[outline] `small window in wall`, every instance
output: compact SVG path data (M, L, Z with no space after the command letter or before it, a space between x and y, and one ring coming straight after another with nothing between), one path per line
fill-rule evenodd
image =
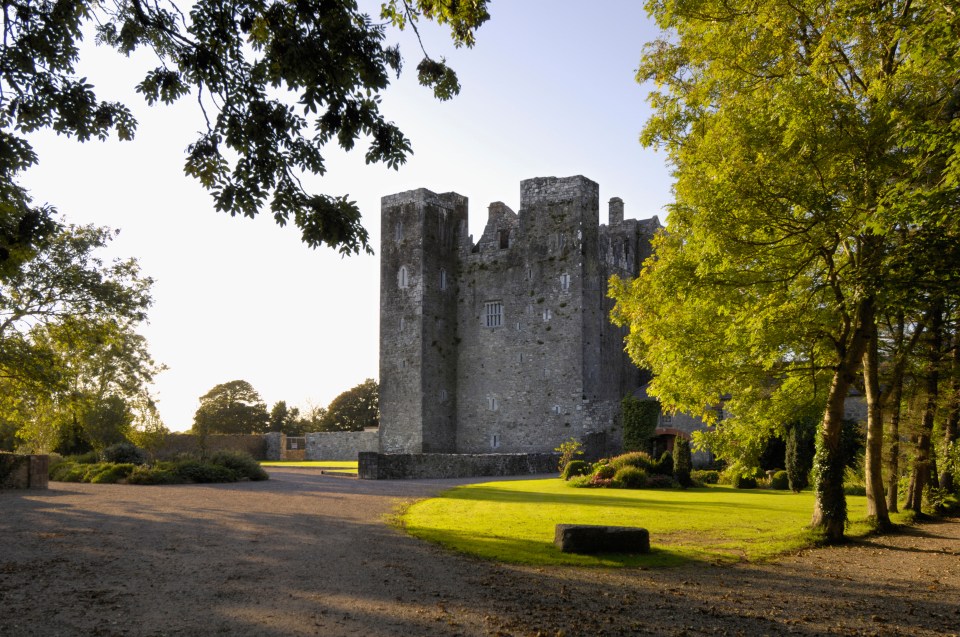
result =
M544 310L542 315L544 321L548 321L551 320L552 316L552 312L549 308Z
M509 248L510 242L510 229L501 229L498 231L499 249L505 249Z
M521 323L522 322L517 322L516 325L516 329L517 331L521 331L522 328Z
M498 434L492 434L491 439L491 448L495 449L499 447L500 445L500 435Z
M553 414L557 415L561 414L562 410L561 406L559 404L555 404L554 406L553 404L552 410Z
M526 271L526 279L528 280L532 280L533 278L533 272L532 268L527 268Z
M558 233L557 238L557 244L558 250L563 250L565 246L566 238L564 233Z
M488 411L497 411L499 406L498 401L496 397L490 396L487 400Z
M399 320L399 329L400 331L404 331L405 327L405 318L401 317Z
M440 402L444 402L446 401L448 396L447 393L446 389L440 389L438 395Z
M518 361L519 363L523 363L524 358L523 357L523 353L521 352L519 353L518 354Z
M407 269L405 266L401 266L398 272L398 288L407 288L409 284L409 278Z
M447 271L441 267L439 274L439 284L440 290L447 290Z
M397 221L395 228L395 241L399 241L403 239L403 225L402 221Z
M666 414L662 414L661 417L661 423L665 424L669 424L672 423L672 415Z
M560 275L560 285L562 290L569 290L570 286L571 279L570 274L564 273Z
M503 325L503 304L499 301L493 301L484 303L484 326L491 328L499 327Z

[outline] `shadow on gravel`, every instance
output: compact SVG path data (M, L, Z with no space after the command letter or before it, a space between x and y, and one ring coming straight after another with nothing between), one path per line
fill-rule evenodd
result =
M866 568L845 572L834 564L805 567L792 564L672 569L664 571L510 567L451 554L401 534L380 521L396 499L422 498L461 481L371 482L284 470L263 483L153 487L117 485L54 485L51 491L0 497L0 608L0 635L266 635L514 635L564 632L568 635L784 634L946 634L960 622L955 605L957 589L932 590L911 579Z

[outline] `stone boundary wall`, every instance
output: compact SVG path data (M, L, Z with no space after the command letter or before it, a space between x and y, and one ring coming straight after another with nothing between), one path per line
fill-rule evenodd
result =
M482 477L528 475L557 473L558 455L549 453L517 454L386 454L362 451L359 455L359 478L373 480Z
M295 438L305 438L306 448L297 452L287 449L287 437L280 432L273 432L263 435L265 442L265 459L272 461L303 459L309 461L334 460L356 460L360 452L374 452L379 450L379 429L369 429L364 431L342 432L313 432ZM296 457L302 454L302 458Z
M0 489L48 489L49 455L22 455L0 452Z
M267 459L267 447L265 436L258 434L209 434L207 438L207 454L224 450L243 451L248 453L257 460ZM200 454L200 441L197 435L189 433L172 433L166 439L163 446L156 453L156 457L160 459L171 459L182 453Z
M349 432L322 432L306 434L306 460L356 460L361 452L375 452L379 450L379 430L372 429L363 431Z

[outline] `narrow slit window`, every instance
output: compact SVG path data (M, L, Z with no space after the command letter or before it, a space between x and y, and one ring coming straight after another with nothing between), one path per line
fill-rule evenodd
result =
M407 288L409 284L408 272L405 266L401 266L398 273L397 279L399 288Z
M440 290L447 290L447 271L441 267L439 274L439 284Z
M562 290L569 290L570 286L571 278L568 273L564 273L560 275L560 285Z

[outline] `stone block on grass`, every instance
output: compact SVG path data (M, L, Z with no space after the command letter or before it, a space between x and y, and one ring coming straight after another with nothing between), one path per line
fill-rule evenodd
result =
M650 553L649 532L645 528L633 527L590 525L556 524L554 544L563 552L588 554L597 553Z

